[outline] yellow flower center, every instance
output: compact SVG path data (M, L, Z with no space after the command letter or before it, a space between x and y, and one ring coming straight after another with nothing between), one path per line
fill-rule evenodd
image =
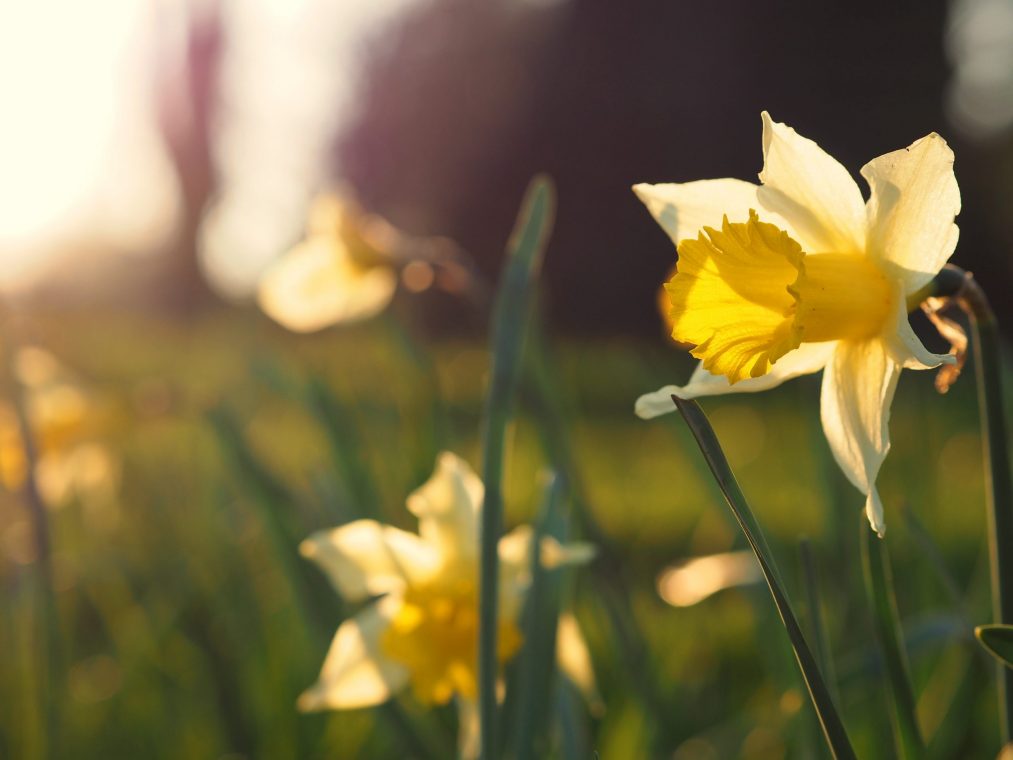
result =
M829 253L807 254L784 230L759 220L755 211L751 210L748 222L731 224L725 216L721 231L706 226L697 239L684 239L678 245L679 260L676 274L665 286L671 302L672 336L675 340L696 345L692 352L711 373L728 377L730 383L767 374L778 359L804 342L868 338L881 332L890 314L894 290L877 265L861 253Z
M404 595L403 604L381 638L380 645L385 656L402 664L408 669L413 690L419 701L428 704L445 704L456 692L469 699L477 698L478 595L474 582L463 582L453 588L435 587L411 588ZM501 664L511 658L521 646L521 634L514 621L500 621L498 634L498 658Z

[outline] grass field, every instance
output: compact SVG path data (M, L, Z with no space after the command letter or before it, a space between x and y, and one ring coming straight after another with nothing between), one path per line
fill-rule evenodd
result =
M414 338L393 318L298 339L251 313L223 313L184 323L111 315L40 317L24 325L23 339L41 343L66 364L103 410L102 423L80 437L103 442L120 464L113 488L85 491L47 509L52 553L45 559L32 547L30 515L19 493L6 493L0 503L0 576L5 600L0 629L0 758L336 758L413 756L413 734L440 756L453 755L455 710L425 710L405 694L394 709L303 715L294 709L297 695L314 681L336 625L348 614L318 569L297 555L298 542L315 530L367 515L414 531L403 498L430 475L438 450L452 450L478 466L478 437L489 355L481 342ZM726 590L691 607L671 608L656 593L656 575L672 562L746 546L684 425L676 415L652 422L637 420L631 409L638 394L689 376L689 357L657 341L554 338L549 341L556 406L574 459L575 509L588 509L623 561L611 567L576 569L567 596L588 638L605 711L594 715L576 700L561 733L604 758L822 758L826 752L779 620L763 585ZM904 372L891 421L893 448L879 481L887 511L887 536L922 728L934 758L987 758L997 750L993 666L973 639L972 625L990 621L982 465L971 369L946 397L935 394L929 373ZM893 757L888 708L858 557L863 498L836 468L819 425L819 379L806 377L773 392L702 401L777 557L803 625L811 632L814 594L826 626L839 705L859 757ZM507 524L533 520L541 500L539 478L548 460L530 399L522 393L518 418L511 429L506 488ZM624 621L599 593L603 571L623 590ZM807 585L798 554L803 536L811 542L818 576ZM52 609L42 588L51 567Z

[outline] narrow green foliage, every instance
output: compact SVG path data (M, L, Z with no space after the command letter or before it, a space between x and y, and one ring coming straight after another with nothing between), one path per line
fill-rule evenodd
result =
M837 703L839 703L839 697L837 693L835 671L827 627L824 623L817 569L809 539L801 539L799 546L803 579L809 616L809 626L819 663L827 681L828 688Z
M629 675L629 686L637 693L647 712L659 719L656 752L663 752L664 732L678 732L677 724L661 718L668 712L656 678L657 672L644 633L639 627L630 601L632 592L626 575L628 567L623 548L599 526L595 518L591 499L584 485L568 432L572 422L567 416L567 397L558 384L558 369L551 360L543 335L538 330L540 322L534 322L529 338L528 363L521 392L536 424L542 446L558 477L564 480L571 495L574 528L580 538L594 544L597 553L595 561L589 567L602 608L609 620L623 668Z
M835 758L855 758L855 754L817 663L806 640L774 567L772 558L749 506L733 474L712 427L697 403L673 396L674 401L694 436L716 481L757 559L791 643L805 683L825 736L828 747Z
M13 408L16 420L17 441L24 459L25 473L20 495L28 516L35 553L34 567L24 572L18 583L24 586L26 618L30 623L31 632L26 639L36 644L26 665L27 689L34 699L31 707L37 709L38 723L25 728L25 750L28 757L45 757L58 753L61 721L60 708L61 681L65 676L62 660L61 630L53 584L52 541L48 513L37 483L38 450L29 415L25 390L14 373L12 363L16 346L10 346L0 359L0 379Z
M1001 342L995 315L984 292L970 274L952 265L948 265L933 279L931 294L953 298L970 317L971 322L986 481L986 492L993 612L996 623L1013 624L1013 481L1011 477L1002 391ZM1004 745L1013 741L1013 670L999 667L997 673L1001 740Z
M1013 624L1013 485L1011 481L1002 395L999 336L994 317L989 309L986 314L976 314L972 321L974 338L975 361L986 473L986 486L992 578L993 614L997 623ZM1002 668L998 671L1000 724L1001 737L1004 744L1013 740L1013 670Z
M481 738L481 757L485 760L493 760L496 754L496 711L498 576L498 543L502 530L502 487L506 434L521 367L524 337L537 277L548 238L554 211L554 193L550 181L544 177L535 177L528 189L508 249L504 272L494 307L491 338L492 358L490 386L486 400L482 436L482 471L485 493L480 530L481 561L480 568L479 691Z
M924 757L925 749L918 726L913 692L894 591L892 572L884 541L876 537L863 514L861 518L861 541L864 576L872 614L872 619L883 657L884 670L889 687L891 707L891 720L899 756L912 759Z
M564 539L560 509L564 496L563 481L554 475L547 484L545 502L541 517L536 524L532 543L531 566L531 581L522 622L524 644L516 663L515 694L508 694L517 713L513 733L514 757L521 760L546 756L548 750L546 734L553 707L552 698L556 672L556 633L560 608L560 571L547 571L540 561L540 547L543 536L551 535L558 540Z
M312 409L321 423L330 446L334 468L348 497L350 511L357 517L370 516L379 500L369 472L354 415L327 386L319 376L311 376L305 388L307 406Z
M1008 669L1013 668L1013 625L996 624L977 626L975 630L975 636L985 649L994 656Z

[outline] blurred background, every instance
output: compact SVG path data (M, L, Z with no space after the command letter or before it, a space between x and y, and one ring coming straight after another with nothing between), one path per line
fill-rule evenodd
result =
M523 189L536 171L553 176L559 211L544 271L546 332L588 507L625 553L631 606L657 692L638 693L639 674L620 658L608 616L579 581L574 604L588 633L607 711L586 717L588 742L606 757L759 758L821 756L786 645L756 655L754 642L783 638L763 589L750 587L676 608L658 597L654 579L672 562L742 547L684 432L676 422L647 425L631 415L637 394L687 378L691 362L665 341L655 294L675 258L671 244L628 189L632 184L723 177L754 179L761 167L760 110L810 136L851 170L936 130L952 144L963 198L956 262L984 281L1003 325L1013 312L1013 1L685 3L657 0L39 0L0 5L0 284L6 406L0 409L0 580L10 614L0 625L0 757L401 757L406 751L365 712L306 717L294 712L295 696L312 682L342 611L319 575L293 552L305 534L365 512L410 529L402 498L429 475L437 450L450 447L478 464L477 434L487 365L485 312L456 293L405 278L388 312L374 320L297 337L270 321L253 303L261 275L306 234L307 217L317 194L338 187L412 237L451 239L485 281L495 282ZM960 626L987 618L980 459L972 381L965 379L946 397L935 396L930 377L905 373L894 415L894 448L882 478L904 615L912 621L920 715L933 732L937 757L987 757L995 727L988 675ZM810 535L821 558L846 715L855 710L854 737L862 757L888 757L889 725L867 696L876 671L856 561L861 499L835 470L818 424L818 384L809 378L757 401L725 398L706 405L762 521L793 573L799 535ZM507 496L510 522L530 518L538 504L534 475L546 460L527 408L515 428ZM430 729L445 732L454 715L442 712ZM54 590L50 612L37 592L40 584Z

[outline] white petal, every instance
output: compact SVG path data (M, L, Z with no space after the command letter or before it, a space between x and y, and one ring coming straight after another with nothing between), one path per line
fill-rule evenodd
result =
M530 525L521 525L501 537L498 544L498 552L500 561L499 596L499 614L503 620L516 620L531 582L531 545L534 533Z
M952 364L956 362L956 357L950 354L942 355L932 353L925 347L915 333L909 322L903 282L898 281L898 295L894 315L883 336L892 360L904 368L922 370L935 368L945 363Z
M466 560L478 556L478 519L484 496L483 483L464 460L449 452L442 452L437 459L436 468L431 478L407 498L407 508L419 518L420 536L439 550L443 563L452 562L459 558Z
M850 481L867 497L866 510L873 528L881 535L884 529L881 503L875 487L875 480L890 447L888 426L891 405L901 368L890 356L888 348L882 340L873 339L860 342L840 342L825 370L821 395L821 415L824 431L836 460Z
M859 188L847 170L813 141L797 134L794 129L772 120L767 112L762 112L764 166L759 176L763 185L757 193L762 205L786 218L797 231L799 241L806 253L839 252L859 252L864 250L866 226L865 205Z
M674 411L676 407L671 399L672 395L690 399L704 396L755 392L769 390L794 377L819 371L824 367L837 343L832 342L804 343L798 348L790 352L777 361L770 372L757 378L749 378L732 385L725 376L714 375L704 369L702 363L698 365L686 386L669 385L638 398L635 407L636 414L643 419L650 419Z
M351 261L346 248L338 239L318 235L295 247L267 269L261 278L258 294L259 305L267 314L285 327L296 332L312 332L331 325L362 320L376 315L388 305L396 288L397 277L393 269L385 266L363 267Z
M435 572L439 558L435 549L416 535L366 519L352 522L338 528L313 534L300 545L300 553L320 565L340 594L348 601L357 601L368 597L402 590L407 582L417 582L429 577Z
M384 657L380 649L380 640L401 603L400 597L386 597L378 603L371 605L354 617L345 621L339 626L326 658L318 681L298 698L298 708L303 711L315 711L329 709L350 709L373 706L384 702L407 683L410 674L403 666Z
M696 181L686 183L650 184L643 183L634 186L633 190L676 245L685 238L696 238L702 228L708 226L720 229L725 214L731 222L748 220L749 209L761 210L757 195L758 185L741 180L728 178Z
M932 133L905 149L885 154L868 163L861 171L872 189L867 209L869 230L867 249L870 255L889 265L893 274L904 278L907 293L911 293L927 283L942 267L952 254L956 245L959 231L953 222L961 207L960 193L953 171L954 154L939 134Z
M599 718L605 709L598 690L590 652L579 625L573 614L568 612L562 612L559 617L557 627L556 656L559 669L579 690L589 707L592 714Z

